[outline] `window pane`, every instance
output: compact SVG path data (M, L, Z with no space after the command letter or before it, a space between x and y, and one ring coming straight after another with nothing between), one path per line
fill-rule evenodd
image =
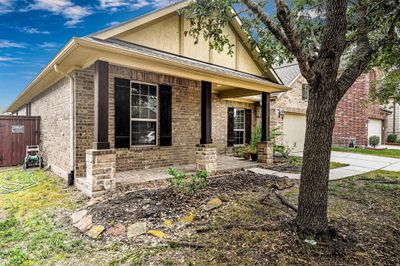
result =
M134 118L140 118L140 107L132 107L131 110L131 117Z
M234 144L242 144L244 143L243 139L244 141L244 132L242 131L234 131Z
M149 95L152 96L157 96L157 94L156 87L154 86L150 86L149 89Z
M149 118L152 119L156 119L157 117L157 98L155 97L149 97Z
M140 117L138 118L144 118L144 119L148 118L149 114L148 116L148 108L144 107L141 107L140 110Z
M131 83L132 93L135 94L139 94L139 91L140 85L136 83Z
M141 95L148 95L149 87L149 85L143 84L141 84Z
M131 100L131 106L139 106L140 104L140 96L136 95L132 95Z
M140 102L140 106L144 107L148 107L148 104L149 100L148 96L141 96L140 99L141 99Z
M244 109L235 109L234 118L234 129L244 129L244 119L245 113Z
M156 122L140 121L132 121L132 128L131 139L132 145L155 145L156 143ZM137 130L137 131L132 130L134 129Z

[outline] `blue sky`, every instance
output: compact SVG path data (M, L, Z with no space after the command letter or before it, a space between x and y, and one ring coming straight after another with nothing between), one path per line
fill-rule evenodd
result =
M177 0L46 0L0 0L0 110L6 108L12 101L32 80L40 71L73 36L80 37L141 15L174 2Z

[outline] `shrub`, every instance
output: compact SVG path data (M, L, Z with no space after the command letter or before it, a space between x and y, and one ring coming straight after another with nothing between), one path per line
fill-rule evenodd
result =
M387 141L391 143L396 143L397 141L397 135L395 134L389 134L387 138Z
M379 144L380 140L381 139L377 136L370 136L369 138L369 142L370 146L374 147L374 148Z
M256 150L257 150L258 144L261 142L262 128L260 124L257 124L253 131L252 130L250 145L251 149Z
M193 175L187 178L187 173L178 171L174 168L168 168L168 174L172 176L169 180L169 185L172 191L177 194L192 194L196 193L199 189L203 189L207 187L207 182L208 172L204 170L199 170Z

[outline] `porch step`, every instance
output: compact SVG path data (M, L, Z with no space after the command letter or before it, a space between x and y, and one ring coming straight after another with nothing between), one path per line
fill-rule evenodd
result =
M168 186L168 180L166 179L157 179L155 180L144 181L138 182L131 182L127 181L123 182L118 182L116 183L117 191L120 192L124 193L128 192L141 190L148 189L156 189L163 188Z

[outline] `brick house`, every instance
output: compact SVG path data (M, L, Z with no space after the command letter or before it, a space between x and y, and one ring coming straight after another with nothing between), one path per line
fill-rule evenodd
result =
M270 107L270 94L290 90L281 81L274 71L266 66L256 50L252 49L247 43L248 35L242 30L239 18L223 30L235 47L234 55L230 56L210 50L206 41L200 40L196 45L193 38L184 34L189 27L189 22L179 11L187 5L185 1L85 37L72 39L14 101L7 111L20 115L41 116L41 147L45 161L55 173L64 178L75 178L75 185L89 196L100 195L116 184L116 173L173 165L196 164L198 169L215 170L217 154L223 154L227 149L250 142L251 131L258 119L262 125L262 141L259 147L259 161L266 164L272 160L272 145L269 141ZM248 97L261 94L261 103Z
M348 91L339 103L336 112L336 118L333 136L333 144L340 146L348 146L350 139L356 140L356 145L364 147L368 145L368 140L369 136L375 135L379 136L382 145L385 142L387 134L388 115L391 113L377 104L371 104L368 99L369 86L371 79L376 79L376 71L372 70L368 73L362 74ZM297 63L283 65L274 69L281 78L285 85L292 88L292 90L272 95L271 109L273 125L281 128L283 134L277 141L290 147L295 151L303 151L306 122L305 116L307 107L308 91L305 79L301 75Z

